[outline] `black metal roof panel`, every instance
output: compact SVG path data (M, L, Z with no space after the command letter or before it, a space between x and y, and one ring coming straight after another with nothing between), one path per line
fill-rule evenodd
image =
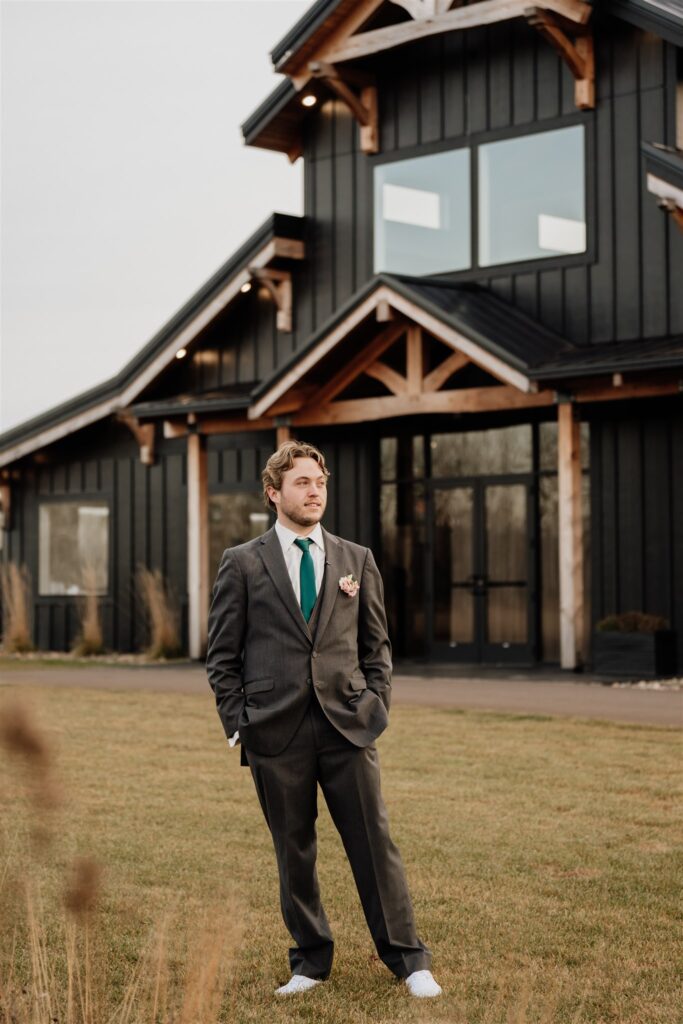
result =
M611 13L646 31L652 32L664 39L678 46L683 46L683 3L679 0L607 0L606 8ZM599 6L599 2L594 5Z
M236 384L228 388L194 394L184 394L156 400L138 403L128 407L126 411L140 419L146 419L170 416L192 412L205 412L240 411L250 407L250 393L254 386L253 382L246 384Z
M640 147L645 159L646 171L683 190L683 151L657 144L643 142Z
M302 16L273 48L270 53L273 64L277 67L281 60L297 50L316 30L322 26L327 18L343 0L317 0L313 5L304 12Z
M240 126L245 143L249 144L290 102L296 98L298 92L290 79L286 78L278 84L274 90L269 94L259 106Z
M0 434L0 453L104 401L117 395L171 342L173 338L225 285L237 273L274 237L303 240L305 218L274 212L167 322L138 353L133 356L115 376Z
M531 370L530 375L535 380L552 380L595 376L619 372L645 371L683 367L683 335L674 337L651 340L638 339L626 342L604 343L582 347L571 353L564 353L537 366Z

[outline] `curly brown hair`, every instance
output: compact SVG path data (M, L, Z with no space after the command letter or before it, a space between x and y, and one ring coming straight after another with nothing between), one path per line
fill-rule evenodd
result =
M331 475L325 464L325 457L314 445L292 439L282 443L274 453L270 456L262 473L264 504L270 509L276 511L276 505L272 502L267 493L267 489L270 485L279 491L282 485L282 480L284 473L293 467L295 457L310 457L318 463L326 479Z

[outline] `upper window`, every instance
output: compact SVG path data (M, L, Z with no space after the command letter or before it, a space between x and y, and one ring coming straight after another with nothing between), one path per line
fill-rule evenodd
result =
M375 170L375 270L424 275L467 268L471 265L470 236L470 184L469 151L463 149L379 165Z
M99 502L70 502L41 503L39 513L39 594L44 595L80 595L92 590L98 594L106 594L108 590L109 513L107 504Z
M584 126L576 126L480 144L473 147L378 165L375 169L375 271L425 275L549 258L586 251ZM477 203L471 203L470 162L477 186Z

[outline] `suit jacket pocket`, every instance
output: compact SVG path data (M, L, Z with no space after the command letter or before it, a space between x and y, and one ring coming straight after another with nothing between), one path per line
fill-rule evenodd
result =
M357 690L367 689L367 683L365 677L360 673L354 673L354 675L349 678L349 683L352 689Z
M258 679L243 682L243 686L244 692L246 696L256 693L268 691L273 689L274 683L273 677L266 677Z

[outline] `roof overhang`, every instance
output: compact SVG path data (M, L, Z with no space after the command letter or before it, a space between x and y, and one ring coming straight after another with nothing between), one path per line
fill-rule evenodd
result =
M647 189L656 199L659 206L671 213L678 224L683 228L683 152L665 146L643 142L641 146L645 164Z
M125 410L148 385L173 362L179 349L187 347L239 294L242 286L252 279L252 271L268 267L275 261L300 259L304 257L303 218L274 213L245 243L115 376L95 387L0 435L0 467L5 466L72 433L115 413Z
M609 12L643 30L654 33L663 39L678 46L683 46L683 7L680 0L609 0L606 8Z

